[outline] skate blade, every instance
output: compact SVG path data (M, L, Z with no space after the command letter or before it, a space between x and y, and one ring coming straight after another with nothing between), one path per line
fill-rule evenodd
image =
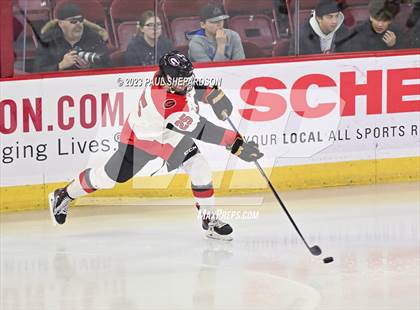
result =
M49 207L50 215L52 222L54 226L58 226L58 223L55 218L53 210L54 204L54 192L50 193L49 193L48 197L49 203Z
M208 232L205 234L207 238L212 239L226 241L231 241L234 239L229 235L220 235L214 232Z

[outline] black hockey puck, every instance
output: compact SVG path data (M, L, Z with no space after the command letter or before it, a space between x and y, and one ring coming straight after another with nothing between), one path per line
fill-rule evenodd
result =
M333 257L327 257L323 259L323 261L325 264L330 263L334 261Z

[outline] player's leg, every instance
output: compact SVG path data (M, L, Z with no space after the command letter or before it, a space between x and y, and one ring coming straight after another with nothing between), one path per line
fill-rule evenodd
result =
M218 218L215 205L215 200L214 191L212 183L212 177L211 170L206 160L201 153L197 153L186 161L181 166L185 172L189 174L191 181L191 186L194 197L196 201L196 205L202 218L202 226L207 232L207 236L212 238L229 240L233 239L229 236L232 232L232 228L229 224L225 223Z
M217 219L216 212L215 201L211 170L206 160L200 152L197 146L191 138L184 137L178 144L168 161L168 171L172 170L177 167L181 167L185 172L189 174L191 181L191 186L193 195L196 201L196 205L203 219L202 223L203 229L208 230L208 237L217 237L219 240L221 236L226 236L222 239L231 240L231 238L227 236L233 232L231 226Z
M49 194L49 201L51 217L55 224L64 224L70 203L75 199L93 192L99 189L109 189L114 187L117 182L122 183L128 181L150 161L156 157L133 147L133 146L120 143L118 150L114 153L104 166L93 168L89 168L81 172L76 178L63 188L60 188Z

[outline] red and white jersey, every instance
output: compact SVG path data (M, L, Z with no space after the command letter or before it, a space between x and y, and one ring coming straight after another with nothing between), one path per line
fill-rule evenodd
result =
M196 127L200 120L198 112L198 106L194 99L194 89L185 95L181 95L169 92L162 86L158 85L145 88L140 98L135 110L130 113L125 123L120 139L122 143L130 144L151 154L161 157L167 161L175 148L184 136L183 134L167 128L168 123L173 125L176 129L182 132L192 132Z

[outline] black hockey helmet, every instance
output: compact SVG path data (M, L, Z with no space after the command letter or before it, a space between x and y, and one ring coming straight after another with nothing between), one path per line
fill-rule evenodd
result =
M193 81L194 77L193 72L193 66L191 62L185 55L178 51L174 50L167 53L161 57L159 61L160 75L164 78L165 82L170 88L171 92L181 93L179 94L185 93L192 89Z
M192 76L193 72L193 66L190 60L184 55L180 52L176 50L169 52L162 56L159 62L159 67L161 72L173 78L180 77L188 77Z

